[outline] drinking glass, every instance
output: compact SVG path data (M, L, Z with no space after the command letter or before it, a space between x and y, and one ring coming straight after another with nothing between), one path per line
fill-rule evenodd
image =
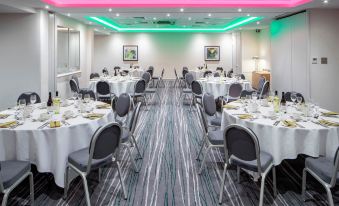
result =
M26 100L24 99L19 99L18 105L20 109L23 109L26 105Z
M34 94L30 96L30 102L31 104L35 104L37 100L37 96Z
M291 95L291 99L294 104L295 104L297 97L296 93L293 92Z

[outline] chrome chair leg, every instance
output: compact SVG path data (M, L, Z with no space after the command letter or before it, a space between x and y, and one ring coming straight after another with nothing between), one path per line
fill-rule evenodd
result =
M127 194L124 182L122 176L120 165L119 161L116 161L117 166L118 170L119 179L120 179L121 186L123 190L124 199L126 200L127 198Z
M201 174L204 166L205 164L205 163L207 156L210 152L210 151L212 148L213 147L209 146L206 151L204 155L203 162L202 160L201 166L199 170L198 174Z
M227 167L227 162L226 164L225 162L224 167L223 173L221 186L219 196L219 204L223 203L222 202L222 198L224 187L226 177Z
M131 136L132 141L134 144L136 148L138 154L141 160L143 158L140 151L139 147L135 138L133 134Z
M329 187L325 186L326 192L327 192L328 200L330 206L334 206L334 203L331 191Z
M81 177L83 181L84 191L85 189L85 194L86 202L87 206L90 206L91 205L89 192L88 187L87 180L85 174L80 174Z
M70 180L68 180L69 176L69 168L70 170L68 163L66 166L64 177L64 192L63 199L65 200L67 199L67 195L69 183L68 181Z
M102 168L99 168L98 171L98 181L101 182L102 176Z
M274 196L276 199L277 195L277 191L276 178L276 169L274 165L272 169L273 181L273 190Z
M30 197L31 205L34 205L34 182L33 175L30 171L29 173L29 177L30 191Z
M306 189L306 184L307 170L306 168L303 169L302 184L302 200L304 201L306 200L305 197L306 199L305 195Z
M240 183L240 168L241 167L237 166L237 182Z
M8 196L9 196L9 192L8 192L4 193L4 194L2 202L2 206L7 206Z
M131 161L132 164L136 173L137 173L141 170L139 169L138 169L134 158L133 157L131 149L128 145L123 145L126 147L130 157Z

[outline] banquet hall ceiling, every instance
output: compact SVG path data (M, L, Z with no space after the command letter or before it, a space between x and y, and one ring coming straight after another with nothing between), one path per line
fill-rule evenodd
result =
M255 22L242 26L242 29L254 29L267 26L276 17L304 10L310 8L339 8L339 0L328 0L329 2L325 4L322 0L314 0L310 2L307 0L272 0L264 2L286 2L306 3L295 7L280 6L278 9L270 6L256 7L255 6L249 7L249 2L263 2L256 0L241 0L237 2L247 3L247 5L237 6L213 7L213 1L209 0L190 0L193 2L204 2L212 7L207 8L200 6L173 7L168 5L166 8L133 8L129 6L122 8L109 7L109 5L81 8L69 7L57 7L52 4L46 4L46 1L55 3L58 2L94 2L98 3L103 2L124 2L121 0L66 0L0 0L0 13L16 13L21 12L23 13L32 12L36 9L45 9L65 15L83 22L99 29L103 29L103 27L85 17L97 17L108 18L117 24L123 27L129 26L131 27L135 26L151 28L156 27L161 27L173 25L181 27L201 28L208 27L218 27L224 25L241 17L251 16L252 17L263 17L258 26ZM157 1L151 0L135 0L133 1L152 2L173 2L179 5L180 0L161 0ZM221 1L215 1L216 3L221 2L236 2L233 0L225 0Z

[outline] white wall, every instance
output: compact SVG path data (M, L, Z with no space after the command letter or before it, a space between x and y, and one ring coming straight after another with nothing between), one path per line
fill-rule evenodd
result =
M246 79L252 80L252 73L255 69L255 63L253 59L251 58L254 56L259 56L259 34L258 32L257 34L255 30L247 30L241 32L242 50L242 73L245 75Z
M40 18L39 14L0 14L0 73L1 71L0 80L0 109L2 110L15 105L18 97L21 93L29 91L36 91L39 95L41 90L40 52Z
M259 58L260 56L259 65L259 70L271 70L271 45L270 32L270 28L263 28L265 29L261 29L261 31L259 34Z
M80 66L81 74L76 74L79 78L80 86L82 89L88 87L89 77L91 72L93 43L93 30L88 27L84 24L80 22L61 15L55 15L55 21L54 32L57 26L61 26L71 28L80 31ZM59 93L62 98L66 98L71 96L71 93L69 83L71 76L67 76L65 77L61 77L56 79L56 89ZM56 37L55 41L57 42L57 37L58 39L57 33L55 33Z
M123 45L139 45L139 60L137 63L140 67L144 69L151 65L155 66L155 75L160 75L162 68L165 68L165 78L174 78L174 73L173 69L181 70L183 66L186 66L193 69L205 63L204 58L204 46L220 46L220 62L208 62L209 68L213 69L220 66L228 70L232 67L232 34L228 33L219 34L219 33L208 34L194 33L115 33L111 35L96 35L94 39L94 52L93 57L92 72L97 72L101 73L102 69L106 67L112 70L114 66L129 67L130 62L123 62L123 58L122 53L123 49Z
M272 91L276 90L280 93L283 91L292 91L301 92L307 100L309 97L309 77L308 50L309 42L308 17L307 13L301 13L290 17L278 20L272 22L271 27L271 43L272 71L271 69Z
M333 10L328 9L324 10L317 9L315 10L310 10L310 55L309 62L310 66L311 98L323 107L336 111L339 111L339 80L338 82L339 73L339 9ZM326 65L319 64L319 58L326 57L328 58L328 64ZM318 64L311 64L311 58L318 58Z

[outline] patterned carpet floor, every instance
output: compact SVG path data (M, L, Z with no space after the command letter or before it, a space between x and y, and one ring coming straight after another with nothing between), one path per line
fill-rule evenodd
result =
M206 166L201 175L197 173L201 163L196 160L202 138L202 129L199 123L196 110L190 111L188 105L178 101L180 90L172 87L173 82L166 82L166 87L161 89L161 105L153 96L147 109L143 106L136 132L137 141L142 151L143 159L136 162L141 169L139 173L135 173L126 150L122 150L120 155L123 175L129 198L125 201L122 194L117 171L112 165L104 168L101 182L98 181L98 172L95 171L88 176L92 205L120 205L125 206L152 205L183 205L188 206L193 205L202 206L218 205L218 197L220 186L220 179L223 168L223 154L219 151L214 151L208 157ZM266 186L264 204L269 205L289 206L294 205L327 205L327 199L325 191L312 177L308 176L307 193L307 200L305 204L301 199L301 176L304 165L304 157L300 156L295 160L287 160L277 167L277 176L278 196L274 199L272 195L272 180L270 174ZM80 178L73 180L70 186L67 199L62 200L63 190L55 185L53 175L37 173L33 165L34 175L36 205L53 205L64 206L69 205L76 206L85 204L83 185ZM227 175L223 197L223 205L242 206L258 205L260 183L254 182L252 177L244 172L241 173L241 181L239 185L236 180L236 169L231 167ZM28 181L25 181L11 193L9 205L29 205L29 194ZM339 187L333 190L335 204L339 206Z

